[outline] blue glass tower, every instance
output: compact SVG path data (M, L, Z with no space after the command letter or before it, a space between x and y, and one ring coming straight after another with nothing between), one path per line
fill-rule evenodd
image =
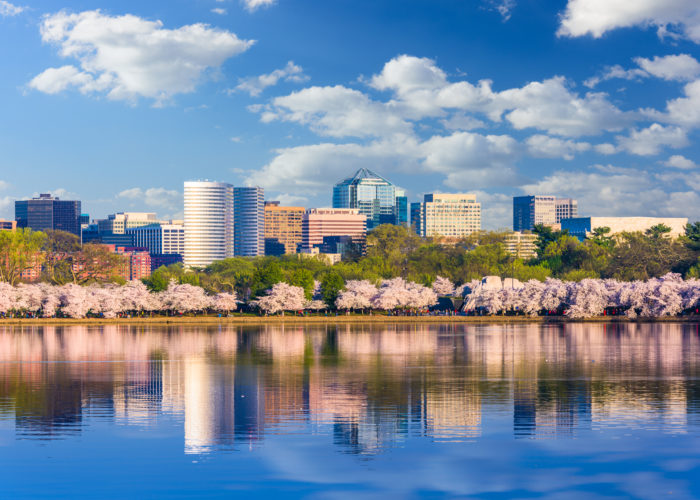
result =
M350 208L357 209L367 217L367 230L382 224L402 224L407 217L397 205L397 196L404 197L404 193L390 182L384 178L368 169L361 168L354 175L337 183L333 189L333 208Z

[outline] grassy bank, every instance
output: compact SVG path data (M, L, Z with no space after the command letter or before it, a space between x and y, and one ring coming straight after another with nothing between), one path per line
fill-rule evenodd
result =
M573 319L561 317L490 316L423 316L419 317L375 315L308 316L304 317L290 315L261 317L257 316L242 316L220 317L215 316L179 317L118 318L108 319L97 318L81 319L57 318L12 318L0 320L0 327L4 325L20 325L24 326L37 325L57 326L62 325L108 325L112 324L137 325L216 325L220 324L231 325L308 324L409 324L413 323L430 324L529 324L533 323L548 324L577 323L644 323L655 322L678 323L700 323L700 316L694 316L630 319L619 316L604 316L581 319Z

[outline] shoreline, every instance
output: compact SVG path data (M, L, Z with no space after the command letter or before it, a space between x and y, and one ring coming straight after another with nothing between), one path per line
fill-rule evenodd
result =
M109 325L119 324L130 325L217 325L221 324L230 325L305 324L402 324L418 323L425 324L532 324L607 323L700 323L700 316L667 317L653 318L629 318L622 316L603 316L584 318L507 316L386 316L381 315L363 316L354 315L348 316L321 316L303 317L287 315L262 317L248 316L218 317L208 316L193 317L189 316L172 318L165 317L127 318L84 318L80 319L62 318L9 318L0 320L0 326L18 326Z

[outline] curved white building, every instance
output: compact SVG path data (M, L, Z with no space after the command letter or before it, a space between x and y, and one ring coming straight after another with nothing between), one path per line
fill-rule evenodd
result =
M233 186L227 183L204 181L190 181L184 183L184 215L185 243L183 260L186 267L204 267L217 260L233 257L234 253L234 205Z

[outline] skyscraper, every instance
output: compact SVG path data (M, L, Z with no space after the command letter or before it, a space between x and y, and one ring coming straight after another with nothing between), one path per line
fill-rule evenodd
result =
M403 190L399 190L389 181L366 168L361 168L352 176L337 183L333 189L333 208L345 208L356 209L367 218L367 230L371 229L381 224L399 224L406 221L407 215L401 215L401 209L397 209L397 196L401 197L405 196ZM404 213L408 209L403 202Z
M549 225L560 224L562 219L576 217L578 213L578 206L576 200L568 198L558 198L554 196L550 196L535 195L533 196L521 196L513 198L513 231L533 230L535 225Z
M239 256L257 256L264 255L265 221L264 189L260 187L234 187L234 255Z
M297 246L302 242L302 221L305 210L305 207L280 206L278 201L265 202L265 255L273 255L292 254L297 252Z
M474 194L461 193L457 194L434 193L424 195L424 202L419 205L412 204L411 208L412 216L412 222L416 227L419 235L423 237L441 236L451 238L461 238L481 230L481 204L477 202Z
M356 209L317 208L307 210L303 217L302 226L302 249L310 249L323 244L324 237L343 236L350 236L353 242L363 247L366 235L366 217Z
M191 181L184 183L184 227L185 231L184 264L188 267L204 267L215 261L233 257L234 253L234 199L233 186L227 183L204 181Z
M30 228L35 231L54 230L66 231L80 237L81 233L80 217L81 213L81 201L61 200L48 194L42 194L38 197L28 200L15 201L15 219L19 228Z

